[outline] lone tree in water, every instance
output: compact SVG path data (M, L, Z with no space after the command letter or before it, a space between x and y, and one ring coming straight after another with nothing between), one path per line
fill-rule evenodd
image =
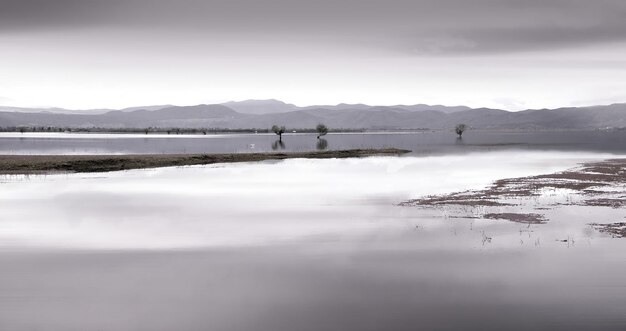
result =
M318 134L317 139L321 139L320 138L328 133L328 128L323 124L321 123L317 125L316 130Z
M464 124L458 124L455 129L456 134L460 137L458 138L462 138L462 135L467 128L468 127Z
M281 126L273 125L271 129L275 134L279 136L279 141L282 141L282 135L286 130L285 126Z

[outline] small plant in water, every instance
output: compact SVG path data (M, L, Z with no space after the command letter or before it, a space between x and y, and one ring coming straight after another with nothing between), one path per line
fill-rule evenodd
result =
M466 131L467 127L465 124L459 124L455 127L455 131L459 138L462 138L463 133Z
M482 244L484 245L486 243L491 243L492 239L492 238L486 235L483 229L482 234Z

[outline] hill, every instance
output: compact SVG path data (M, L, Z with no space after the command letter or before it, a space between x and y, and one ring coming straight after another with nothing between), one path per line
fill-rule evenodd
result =
M87 128L91 127L122 128L164 127L241 129L254 128L265 129L275 124L284 125L290 128L313 128L319 123L324 123L333 128L382 130L405 129L450 129L458 123L464 123L475 129L559 130L614 128L626 128L626 104L574 108L540 109L511 112L497 109L417 105L413 106L384 106L350 105L299 107L274 100L260 101L249 100L245 102L220 104L188 106L154 106L150 107L108 111L103 113L67 113L22 109L18 111L0 111L0 127L41 126Z

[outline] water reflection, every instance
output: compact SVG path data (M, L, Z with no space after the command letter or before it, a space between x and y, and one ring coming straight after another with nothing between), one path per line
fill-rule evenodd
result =
M221 331L328 330L354 331L395 330L622 330L626 322L626 290L623 286L625 243L588 231L588 211L547 215L552 220L543 226L490 220L450 218L443 209L432 209L430 215L417 208L397 207L395 203L420 196L483 187L498 178L525 176L564 170L579 162L616 156L612 155L543 152L509 153L498 152L456 156L309 160L295 159L285 161L142 170L97 174L7 177L0 184L0 247L10 248L0 251L0 329L16 331L40 330L125 331L130 329L191 331L208 329ZM606 208L607 215L594 214L594 218L623 219L623 210ZM568 245L571 237L577 245Z
M339 159L317 160L295 159L274 163L226 164L202 167L169 168L95 174L5 177L0 184L0 244L21 242L29 245L120 248L211 246L227 242L255 242L282 236L290 237L344 229L367 228L380 218L389 219L404 213L414 213L418 209L394 207L400 202L420 197L484 187L499 178L521 177L565 170L582 161L612 157L616 155L538 152L515 153L495 152L479 154L431 157L379 157L359 159ZM434 209L434 216L449 215L449 210ZM476 244L483 236L474 236ZM568 233L559 233L559 237L567 237Z
M463 138L463 144L452 132L417 132L389 133L385 132L359 133L336 133L332 134L333 144L326 149L385 148L392 147L412 150L416 155L451 154L492 150L547 150L626 152L626 130L609 132L589 131L563 132L489 132L473 131ZM185 151L189 153L220 153L247 152L250 144L256 144L255 151L266 152L281 148L272 149L275 134L212 134L208 135L178 134L169 134L96 134L62 133L0 133L0 154L136 154L155 153L176 154ZM289 135L289 144L285 147L285 151L311 151L318 147L311 142L316 138L316 134L298 133Z
M284 150L286 147L285 143L280 139L275 141L274 141L271 146L272 150Z
M317 150L325 150L328 148L328 144L327 140L323 138L319 138L317 141L316 146Z

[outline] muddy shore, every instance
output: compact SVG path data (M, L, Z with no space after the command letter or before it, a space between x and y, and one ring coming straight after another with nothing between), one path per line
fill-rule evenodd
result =
M626 159L611 159L605 161L585 163L576 168L552 174L515 178L502 179L495 182L489 187L481 190L472 190L441 195L429 196L400 203L401 206L410 206L428 209L437 209L445 212L446 217L463 218L505 220L518 223L535 224L543 224L550 221L545 215L547 211L566 206L580 206L599 209L606 208L624 210L624 220L626 220ZM605 223L589 223L593 228L616 237L626 237L626 223L622 221Z
M105 172L134 169L221 163L246 162L269 160L278 160L294 158L339 158L398 155L410 152L402 149L390 148L386 149L362 149L284 153L240 153L218 154L161 154L139 155L0 155L0 174L29 174L95 172Z

